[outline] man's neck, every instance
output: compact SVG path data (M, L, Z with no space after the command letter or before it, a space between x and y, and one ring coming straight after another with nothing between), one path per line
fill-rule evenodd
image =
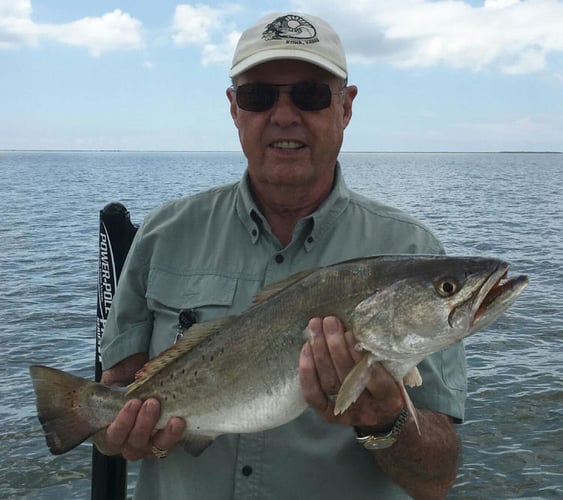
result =
M300 220L314 212L330 193L333 185L317 187L313 189L305 187L286 187L274 186L270 189L266 186L252 186L252 190L255 201L269 224L273 233L284 247L288 245L292 239L294 228Z

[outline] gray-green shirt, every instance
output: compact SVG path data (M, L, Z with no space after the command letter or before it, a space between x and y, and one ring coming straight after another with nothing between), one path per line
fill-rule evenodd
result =
M105 370L136 352L147 352L152 357L171 345L179 333L190 334L179 326L179 311L188 309L194 311L198 322L241 312L248 308L257 292L265 285L302 270L331 264L354 257L385 254L442 253L442 247L427 228L401 211L377 203L348 190L337 165L334 190L318 210L298 223L290 244L283 249L251 197L247 175L239 182L167 203L149 215L139 230L127 259L102 340L102 359ZM297 419L273 430L253 434L220 436L200 457L193 457L179 447L166 460L143 460L135 496L139 499L317 499L408 498L376 466L372 455L355 442L353 428L327 424L310 408ZM442 412L462 420L466 387L464 350L461 344L430 357L419 365L424 385L408 391L415 405Z

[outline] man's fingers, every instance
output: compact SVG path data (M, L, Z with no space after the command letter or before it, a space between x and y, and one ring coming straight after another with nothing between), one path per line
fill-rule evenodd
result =
M115 420L108 426L106 433L106 438L109 445L113 447L119 448L125 444L133 427L134 427L137 417L142 405L142 400L129 400L119 413Z
M130 447L140 450L146 448L150 441L155 427L160 417L160 402L154 398L150 398L144 401L138 415L135 425L129 435L128 443Z
M330 351L326 339L326 335L323 328L323 321L318 318L315 318L309 322L309 328L313 335L313 339L310 345L315 367L322 390L327 394L332 394L338 391L341 383L339 379L338 374L334 366Z
M175 447L183 438L186 426L185 422L182 418L174 417L169 420L165 428L155 432L155 427L160 418L160 402L154 398L150 398L144 402L137 399L128 401L119 413L115 420L109 425L106 431L104 440L112 454L120 452L129 461L151 456L151 446L167 451Z
M301 387L303 396L306 402L318 411L324 413L329 409L330 405L325 389L322 387L313 354L312 346L307 342L302 349L300 357L299 372Z
M343 324L336 317L314 318L309 322L312 340L306 343L301 351L299 371L303 395L308 404L317 410L326 421L348 425L374 425L388 421L390 416L395 416L404 404L397 383L381 364L375 363L370 370L370 375L366 388L354 403L343 413L337 416L333 414L334 407L331 399L340 389L342 382L350 371L365 354L357 349L357 342L351 331L345 331Z
M345 334L344 328L340 320L333 316L330 316L323 319L322 325L325 338L332 362L338 378L338 383L336 387L338 390L346 377L355 364L354 360L351 355L347 340Z
M300 360L300 380L303 394L306 401L329 420L334 420L334 401L344 379L356 363L352 347L355 343L353 337L345 331L343 324L336 317L330 316L325 318L313 318L309 323L312 340L306 344L302 350Z
M184 420L182 418L172 417L168 422L164 430L156 432L152 438L152 445L162 450L170 450L176 446L183 437L186 425Z

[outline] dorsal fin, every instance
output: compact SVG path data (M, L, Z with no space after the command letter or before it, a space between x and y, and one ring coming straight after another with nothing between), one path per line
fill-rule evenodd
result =
M190 351L204 340L216 333L235 317L233 316L227 317L195 324L188 330L187 335L182 338L176 343L153 358L148 362L136 373L134 382L127 387L126 394L128 396L151 379L164 368L183 355Z
M295 273L286 278L267 285L257 293L253 301L254 304L258 304L264 302L277 294L283 290L304 278L316 271L316 268L311 270L307 270Z

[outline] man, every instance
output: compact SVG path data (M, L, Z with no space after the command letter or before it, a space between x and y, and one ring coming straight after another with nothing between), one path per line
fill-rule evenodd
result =
M249 166L241 182L168 203L150 215L138 232L120 281L102 343L103 381L108 384L127 384L148 359L171 345L179 334L189 335L189 323L243 312L261 287L293 273L355 257L378 254L442 253L441 245L424 226L402 212L366 199L346 188L337 159L345 129L350 120L357 87L348 85L344 52L337 34L321 19L303 14L272 14L243 33L236 49L230 74L234 85L227 90L230 109ZM153 431L161 410L157 400L129 401L105 433L105 452L121 453L129 460L143 459L135 498L241 499L290 498L405 498L405 492L416 498L443 498L455 480L460 446L452 422L462 419L465 394L465 363L461 345L436 354L419 365L424 386L411 392L423 433L419 434L405 407L396 383L379 364L373 370L368 386L356 403L342 415L334 416L333 396L358 357L351 332L345 332L337 317L312 318L309 325L315 341L305 343L298 364L303 395L311 407L293 422L263 433L220 436L200 457L191 457L179 444L186 424L179 418L171 418L164 430ZM379 449L365 449L366 441Z

